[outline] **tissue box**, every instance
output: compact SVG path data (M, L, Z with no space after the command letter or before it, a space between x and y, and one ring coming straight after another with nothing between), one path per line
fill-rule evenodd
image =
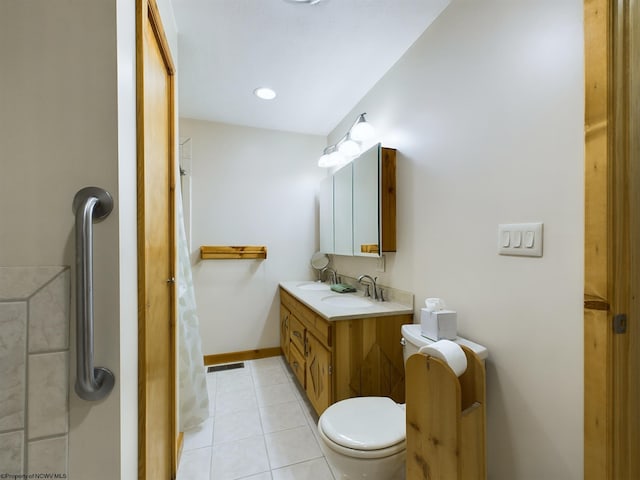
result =
M457 312L450 310L445 310L431 311L425 308L421 308L421 335L435 341L443 339L455 340L457 336Z

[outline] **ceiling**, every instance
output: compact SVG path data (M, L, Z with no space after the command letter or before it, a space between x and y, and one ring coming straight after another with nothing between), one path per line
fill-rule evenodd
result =
M450 0L324 0L314 5L290 3L284 0L172 0L178 29L179 97L180 116L254 127L322 135L327 135L405 52L448 4ZM259 99L253 95L254 88L268 86L276 91L278 97L269 101Z

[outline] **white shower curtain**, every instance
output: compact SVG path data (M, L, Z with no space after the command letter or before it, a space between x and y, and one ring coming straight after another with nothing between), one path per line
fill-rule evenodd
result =
M177 215L179 233L178 244L178 365L179 391L179 431L185 431L195 427L208 418L209 414L209 401L199 328L189 251L186 238L182 201L177 201Z

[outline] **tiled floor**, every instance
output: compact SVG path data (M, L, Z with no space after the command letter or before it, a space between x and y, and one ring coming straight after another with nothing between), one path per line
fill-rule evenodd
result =
M244 362L244 368L206 374L211 403L209 419L198 429L185 432L183 450L177 480L229 480L240 479L263 480L335 480L319 447L316 427L317 417L300 392L293 376L281 356Z

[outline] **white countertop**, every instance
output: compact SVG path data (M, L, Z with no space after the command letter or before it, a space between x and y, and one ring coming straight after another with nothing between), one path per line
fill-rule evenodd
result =
M342 294L330 290L329 284L310 281L287 281L280 282L280 286L301 302L328 321L344 320L370 317L387 316L405 314L413 314L413 305L399 303L387 301L382 302L373 300L368 297L363 297L362 292L346 293Z

